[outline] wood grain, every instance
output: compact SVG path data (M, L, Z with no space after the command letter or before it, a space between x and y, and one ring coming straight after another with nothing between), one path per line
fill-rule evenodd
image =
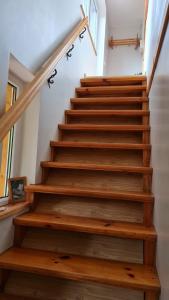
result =
M137 144L119 143L97 143L93 142L89 143L81 142L77 142L51 141L50 145L51 147L66 148L83 148L92 149L112 149L121 150L119 149L126 150L149 150L151 149L151 145L149 144Z
M25 191L35 193L41 193L54 194L63 195L78 196L91 197L101 199L111 199L111 200L115 199L127 201L142 202L142 203L147 202L151 202L151 204L154 200L153 195L149 193L123 192L115 192L105 191L97 189L85 189L70 187L72 188L67 188L59 186L41 185L30 185L25 188Z
M117 237L124 238L147 240L156 241L156 233L154 227L146 227L142 225L137 224L133 224L125 222L115 222L111 220L107 220L81 217L65 215L57 214L46 214L32 213L28 213L14 219L14 225L20 226L35 227L42 228L46 228L58 230L66 230L70 231L91 233L100 234Z
M126 300L126 293L129 300L143 300L144 298L143 292L137 290L114 287L107 285L91 283L87 283L71 281L63 279L59 279L50 277L45 277L40 275L36 275L27 273L17 272L13 272L13 276L10 277L6 287L6 292L16 295L22 295L35 298L35 299L48 300L96 300Z
M144 90L146 90L146 85L144 86L142 85L138 86L132 85L134 86L113 86L95 87L84 87L76 88L76 94L78 97L82 97L87 96L87 97L94 96L99 96L97 97L106 96L121 95L125 94L126 96L129 94L134 96L136 93L136 95L140 93Z
M129 85L140 84L147 79L146 78L145 76L127 76L121 77L123 76L117 77L101 77L97 76L99 77L87 77L83 79L81 79L81 86L85 87L94 86L103 86L112 85L110 86L116 85L114 86L121 85Z
M108 260L104 260L64 254L38 250L15 248L11 248L1 255L0 260L0 264L1 268L28 272L50 276L72 279L76 281L91 281L105 284L109 284L122 287L139 289L140 290L150 290L159 293L160 285L155 268L138 264L130 264L110 261Z
M108 165L91 164L73 163L68 163L48 161L43 161L45 162L41 162L41 167L46 168L61 169L80 170L99 171L109 172L126 173L132 173L143 174L147 174L151 175L153 169L150 167L143 167L137 166L134 167L118 165L114 166Z
M15 213L19 213L23 211L24 211L25 208L29 208L30 206L30 202L21 202L23 203L18 203L13 205L11 204L6 205L5 207L6 207L5 211L1 212L0 213L0 220L6 219L7 218L11 216L17 214Z

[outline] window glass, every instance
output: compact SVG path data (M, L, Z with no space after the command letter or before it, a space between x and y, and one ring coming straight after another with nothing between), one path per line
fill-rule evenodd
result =
M10 177L12 160L13 143L14 131L14 126L7 135L0 143L0 198L7 197L8 193L8 187L7 182ZM16 100L17 88L11 84L9 83L8 82L6 96L5 108L5 112L7 112L11 107Z

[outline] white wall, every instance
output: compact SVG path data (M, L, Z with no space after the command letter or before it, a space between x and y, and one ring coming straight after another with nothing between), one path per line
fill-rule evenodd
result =
M147 20L146 33L145 43L144 64L144 72L149 76L153 64L153 60L154 60L157 47L161 29L162 24L165 11L168 0L149 0L149 4Z
M0 16L0 86L0 112L3 112L5 100L6 85L8 80L8 72L10 57L10 52L29 70L34 73L58 45L81 19L82 17L80 8L81 0L75 0L71 1L63 0L35 0L14 0L8 0L1 3ZM82 41L76 40L72 58L68 62L65 57L61 60L57 67L58 74L55 80L55 84L49 89L46 83L41 91L40 108L40 118L39 115L39 105L37 102L37 109L32 111L32 106L27 110L25 129L22 139L28 139L24 143L24 148L22 153L34 152L35 158L33 163L37 176L37 181L40 180L40 160L49 159L50 148L49 145L50 139L57 139L57 123L64 121L64 110L70 106L70 97L74 96L75 87L79 85L79 79L85 75L96 75L97 69L97 58L93 50L88 34L86 32L85 37ZM30 169L30 165L25 154L16 159L25 159L24 163L18 172L14 172L15 176L23 175L34 176ZM37 147L32 143L32 139L37 133L38 129L38 143ZM11 227L11 220L7 219L5 223L4 231ZM28 124L27 120L34 123L36 127L30 132L31 127L27 127ZM0 249L4 249L5 242L2 238L0 244ZM104 38L99 44L102 49L104 44ZM23 170L27 170L25 175Z
M107 67L105 70L106 75L109 76L118 76L133 75L142 72L142 56L139 47L136 51L134 46L120 46L118 47L114 47L113 49L109 48L108 47L107 56ZM112 35L114 39L132 38L136 38L138 31L138 30L132 27L127 27L129 28L114 28L108 30L109 39ZM140 27L139 33L141 32L141 28Z
M169 300L169 197L168 199L169 191L169 27L168 27L158 64L155 75L150 94L150 117L151 133L152 155L153 177L153 191L155 198L154 223L158 234L157 249L157 266L162 288L161 300ZM146 48L147 62L145 66L148 75L149 75L155 51L154 45L157 45L159 34L161 27L161 21L164 14L165 6L166 1L156 0L150 0L150 7L148 18L148 22L147 41ZM156 11L155 15L152 14Z
M112 49L108 47L108 41L112 36L114 40L115 39L121 39L136 38L138 33L139 38L143 37L142 36L142 32L144 13L144 0L106 0L107 6L107 33L106 38L107 40L106 45L107 49L105 55L106 65L104 71L105 75L110 76L114 76L133 75L142 72L142 61L143 59L141 54L140 49L135 50L133 46L119 46Z
M98 28L97 49L97 74L98 76L102 76L104 73L104 66L105 52L105 48L106 30L107 12L107 10L105 0L97 0L97 2L99 9L99 19Z
M68 1L52 0L47 1L43 0L28 0L9 0L1 3L0 18L0 38L1 42L0 53L0 70L1 68L0 77L1 86L0 93L0 110L3 111L5 96L6 85L8 78L8 71L10 52L24 65L34 73L54 49L72 29L81 18L81 13L80 8L81 0ZM69 98L74 95L74 88L79 85L79 79L84 76L84 73L88 75L95 75L97 71L97 58L94 52L87 32L83 41L76 40L72 58L68 62L64 57L57 67L58 71L54 86L49 90L47 83L42 90L40 106L39 137L37 155L38 155L37 168L39 173L39 161L48 158L49 148L49 140L56 138L57 127L57 123L63 121L64 117L64 109L69 107ZM103 49L104 39L99 44L99 48ZM31 147L31 139L26 143ZM99 28L103 28L99 22Z
M18 216L18 214L15 214L15 216L12 216L7 218L0 221L0 254L13 245L14 231L13 221L14 217ZM21 212L24 213L28 210L25 209Z

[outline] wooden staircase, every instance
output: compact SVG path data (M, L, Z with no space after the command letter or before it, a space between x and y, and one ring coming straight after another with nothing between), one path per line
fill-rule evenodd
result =
M146 78L142 76L109 78L103 77L89 77L81 80L81 87L76 89L76 98L71 99L71 110L65 111L65 124L59 124L59 141L51 141L51 161L45 161L41 163L42 171L42 182L38 185L31 185L26 188L27 196L31 203L31 211L14 219L15 232L14 246L0 256L0 266L2 271L0 299L5 300L13 299L24 300L38 299L47 300L144 300L157 300L160 292L160 285L155 265L156 239L156 232L153 225L153 206L154 200L151 190L152 169L150 165L150 135L148 101L146 94Z

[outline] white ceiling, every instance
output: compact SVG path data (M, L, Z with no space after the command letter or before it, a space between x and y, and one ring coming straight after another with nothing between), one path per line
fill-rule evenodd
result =
M143 23L144 13L144 0L106 0L107 10L108 14L108 18L109 28L111 29L115 28L134 27L140 28L141 24Z

